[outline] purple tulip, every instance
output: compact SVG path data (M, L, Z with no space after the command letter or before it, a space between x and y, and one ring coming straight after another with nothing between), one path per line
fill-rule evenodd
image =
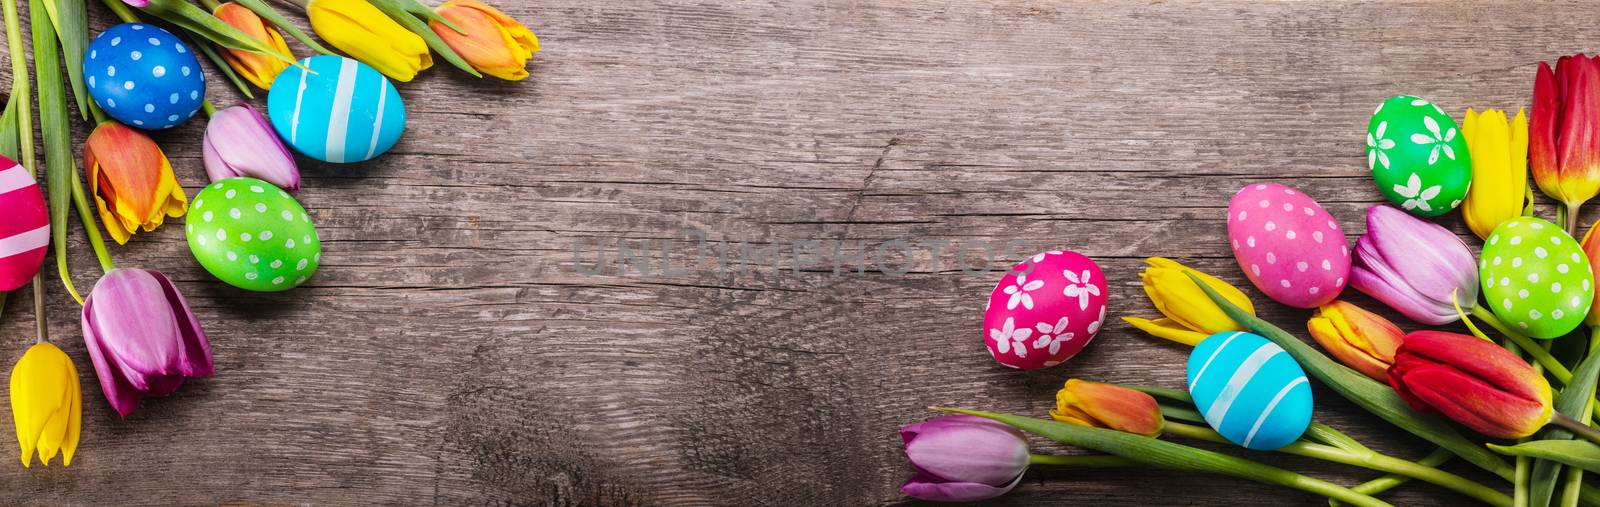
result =
M261 114L247 103L218 110L210 119L203 139L203 161L209 178L213 182L229 178L246 176L264 180L290 192L298 191L300 184L300 176L293 157Z
M149 0L123 0L123 4L124 3L133 7L140 8L144 8L149 5Z
M210 376L214 371L210 346L202 329L185 300L168 278L156 271L122 268L105 274L84 302L82 320L85 342L104 394L113 407L124 417L134 411L143 396L166 396L176 391L186 379Z
M1003 495L1018 486L1029 463L1029 448L1020 431L1001 423L976 416L956 415L904 426L900 431L907 456L919 473L900 487L903 494L923 500L950 502L964 502L985 500Z
M1356 246L1357 266L1353 268L1351 284L1358 290L1381 301L1417 322L1430 325L1440 325L1460 320L1451 299L1453 294L1465 312L1475 308L1478 291L1478 271L1470 250L1456 235L1439 225L1416 218L1405 212L1386 205L1369 208L1367 216L1367 233L1358 239Z

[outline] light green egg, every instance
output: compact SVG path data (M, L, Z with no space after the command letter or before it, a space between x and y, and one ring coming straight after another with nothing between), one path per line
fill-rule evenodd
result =
M1487 304L1498 317L1532 337L1548 339L1562 336L1579 326L1590 308L1594 293L1590 264L1578 242L1554 224L1538 218L1522 217L1502 222L1487 238L1480 259L1480 283Z
M258 292L275 292L288 290L302 284L315 273L320 262L320 240L313 223L300 204L286 192L262 180L251 178L230 178L213 183L196 195L187 214L185 232L191 251L202 266L215 277L235 287Z
M1369 122L1366 140L1367 161L1377 187L1387 199L1408 212L1422 216L1438 216L1459 206L1470 186L1472 164L1465 140L1455 121L1439 107L1424 99L1414 96L1402 95L1389 98L1375 110Z

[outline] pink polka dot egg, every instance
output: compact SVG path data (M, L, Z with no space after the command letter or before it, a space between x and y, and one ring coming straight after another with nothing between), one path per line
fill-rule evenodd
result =
M1236 259L1250 281L1271 299L1293 307L1312 308L1334 300L1346 285L1351 263L1349 246L1341 227L1326 210L1310 197L1295 189L1275 183L1255 183L1246 186L1235 194L1228 207L1227 227L1230 244Z
M1037 254L1017 265L1005 274L992 292L985 312L984 325L985 343L992 356L1004 366L1021 369L1039 369L1063 363L1081 351L1099 330L1105 320L1108 289L1102 272L1096 263L1087 257L1072 251L1053 250Z

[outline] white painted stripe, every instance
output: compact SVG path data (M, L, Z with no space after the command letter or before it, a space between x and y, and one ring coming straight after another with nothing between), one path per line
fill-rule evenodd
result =
M307 76L310 72L310 57L299 62L306 67L300 70L300 75L296 95L291 124L291 132L290 145L297 145L298 131L298 127L300 124L300 114L302 109L304 96L307 86Z
M372 159L382 132L384 111L387 93L390 86L388 79L384 78L379 80L379 87L377 109L374 125L371 134L369 146L362 160Z
M1239 394L1265 363L1279 354L1284 353L1282 349L1270 343L1265 343L1252 352L1234 372L1217 397L1205 415L1205 419L1215 428L1221 428L1224 418Z
M1232 341L1244 332L1235 332L1224 339L1221 345L1216 348L1203 364L1189 384L1189 388L1193 390L1195 386L1199 385L1199 382L1212 363L1223 350L1225 350Z
M345 150L346 137L350 115L351 103L358 71L357 62L352 59L343 59L332 105L326 140L325 153L326 161L337 163L342 163L346 161Z
M14 165L9 168L4 169L0 169L0 194L4 194L12 191L30 186L35 185L36 181L33 176L28 173L27 170L19 165Z
M0 238L0 259L2 259L43 247L49 243L50 237L50 229L48 224L38 228L5 238Z
M1281 389L1269 403L1261 414L1260 414L1245 438L1243 445L1249 447L1258 431L1284 397L1295 387L1302 384L1308 384L1308 380L1304 377L1299 377Z

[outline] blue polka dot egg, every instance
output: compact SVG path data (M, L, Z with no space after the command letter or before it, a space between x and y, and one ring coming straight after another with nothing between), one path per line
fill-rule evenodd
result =
M89 44L84 63L84 74L89 93L99 107L120 123L147 130L157 130L171 128L193 117L200 108L205 95L205 83L202 71L193 51L170 32L156 26L142 23L124 23L105 30Z
M281 138L301 154L324 162L349 163L366 161L386 152L399 140L405 128L406 114L400 95L389 80L370 66L349 58L323 55L310 57L299 62L310 71L297 67L288 67L276 77L268 95L268 114L272 125Z

